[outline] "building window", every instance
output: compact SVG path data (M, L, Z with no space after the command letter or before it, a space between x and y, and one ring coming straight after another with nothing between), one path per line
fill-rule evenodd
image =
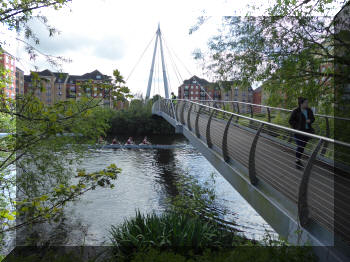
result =
M101 77L102 76L98 75L97 74L96 79L101 79Z
M188 90L190 88L186 85L184 88L184 90Z

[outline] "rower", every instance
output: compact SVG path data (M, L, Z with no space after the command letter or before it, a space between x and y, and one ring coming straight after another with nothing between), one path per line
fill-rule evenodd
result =
M119 144L117 140L116 139L115 137L112 141L112 144Z
M147 140L147 136L145 136L141 144L147 145L152 144Z
M126 143L127 144L134 144L132 137L129 137L129 138Z

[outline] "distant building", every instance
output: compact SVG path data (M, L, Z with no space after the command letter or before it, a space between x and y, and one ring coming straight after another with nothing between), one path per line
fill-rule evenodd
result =
M259 87L253 91L253 104L256 104L261 105L262 103L262 91L263 89L261 85L260 87ZM256 113L260 113L262 112L261 107L254 107L254 112Z
M36 72L40 78L45 91L41 92L39 89L33 90L34 94L45 104L50 105L60 101L64 101L70 99L79 100L85 93L88 97L103 98L100 104L112 108L113 108L112 101L110 96L106 97L105 90L98 85L111 81L111 76L104 75L97 70L80 76L76 75L69 75L68 73L52 72L49 70L45 70L40 72ZM26 75L24 78L24 91L25 93L29 92L32 87L32 75Z
M182 99L197 100L214 100L235 101L239 101L243 102L252 103L253 99L253 89L250 87L245 88L241 86L241 84L236 81L220 81L213 83L201 78L194 76L189 79L184 81L182 85L178 89L178 98ZM240 105L240 109L244 112L249 110L247 105Z
M193 76L189 79L184 81L182 85L178 87L178 97L179 99L200 100L211 100L208 96L212 97L214 95L213 91L211 87L211 83L204 79L202 79L196 76Z
M15 57L9 53L4 50L0 47L0 66L7 70L9 70L9 75L10 83L7 83L5 89L2 91L4 92L6 97L14 99L16 98L16 64Z
M15 85L16 87L16 94L18 94L23 95L24 93L24 71L17 67L16 68L16 75L15 73L16 77L15 79L16 81Z

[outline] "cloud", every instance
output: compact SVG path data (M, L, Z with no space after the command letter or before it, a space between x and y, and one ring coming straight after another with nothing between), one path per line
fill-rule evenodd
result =
M125 45L123 40L117 35L103 35L102 37L98 37L94 34L83 34L78 31L74 32L62 32L59 34L49 38L49 32L41 22L37 20L32 20L29 24L32 29L40 40L40 44L36 47L45 54L64 56L68 53L77 52L82 52L86 55L112 60L118 60L123 58L125 51Z

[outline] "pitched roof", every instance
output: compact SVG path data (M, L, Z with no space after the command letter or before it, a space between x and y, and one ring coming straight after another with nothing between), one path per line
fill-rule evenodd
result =
M105 80L110 78L109 76L105 75L104 75L97 70L95 70L89 73L87 73L81 76L80 79L85 80L93 80L91 79L100 80Z
M50 77L54 76L52 72L49 70L47 69L40 72L37 72L39 76L50 76Z
M55 82L57 83L58 82L62 83L63 82L67 79L68 73L66 73L54 72L53 74L56 78Z
M200 78L195 75L193 76L189 79L188 80L184 80L183 84L192 84L194 80L202 86L205 86L210 84L211 83L206 80L201 78Z

